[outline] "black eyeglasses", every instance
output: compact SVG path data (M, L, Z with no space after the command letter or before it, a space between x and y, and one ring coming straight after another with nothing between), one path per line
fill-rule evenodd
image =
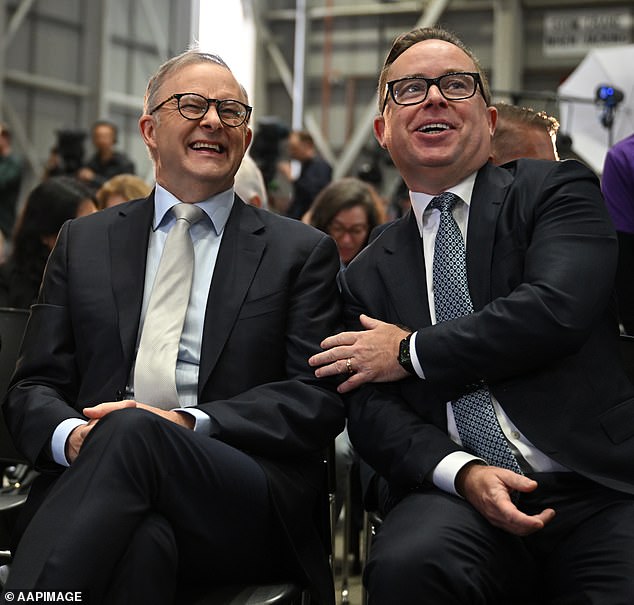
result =
M432 85L436 85L444 98L452 101L468 99L474 96L479 86L483 97L485 97L480 76L477 72L457 72L445 74L436 78L428 78L417 76L407 77L387 82L387 90L383 106L384 111L389 95L397 105L408 106L424 102Z
M207 112L212 103L215 105L218 116L221 122L225 125L231 127L236 127L240 126L248 120L252 111L251 107L239 101L231 99L217 100L219 99L208 99L196 93L178 93L171 96L155 107L148 113L152 114L172 100L177 100L177 105L179 113L186 119L191 120L197 120L202 118Z

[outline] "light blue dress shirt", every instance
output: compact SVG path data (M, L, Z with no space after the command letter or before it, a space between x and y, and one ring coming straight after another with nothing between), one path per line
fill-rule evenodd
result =
M234 192L232 188L196 204L204 210L207 217L191 227L190 233L194 247L195 260L191 293L180 342L176 367L176 385L182 412L192 415L195 420L195 431L209 434L211 426L210 417L199 409L190 409L197 404L197 391L202 338L207 300L223 232L234 202ZM139 329L135 352L138 347L151 292L168 232L175 223L175 218L170 210L179 200L164 188L156 184L154 217L148 245L144 291ZM74 428L87 422L81 419L71 418L60 423L54 432L51 443L53 458L59 465L70 466L65 454L66 441ZM127 397L134 398L133 382L134 370L133 366L126 389Z

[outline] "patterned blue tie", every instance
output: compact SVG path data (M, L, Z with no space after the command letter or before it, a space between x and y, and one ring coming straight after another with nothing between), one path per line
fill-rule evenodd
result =
M463 238L459 228L452 215L452 210L460 198L454 194L446 192L432 199L429 207L440 210L440 222L436 237L433 264L433 282L436 317L437 322L448 321L472 313L473 307L468 289L465 248ZM452 406L458 432L464 446L475 454L481 457L491 465L508 469L520 474L522 473L497 420L488 389L483 387L466 394L452 402Z

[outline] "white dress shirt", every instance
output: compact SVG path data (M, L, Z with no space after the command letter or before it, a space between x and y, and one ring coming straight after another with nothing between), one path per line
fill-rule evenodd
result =
M434 196L422 193L410 192L412 207L423 242L428 302L432 324L436 323L433 286L433 262L435 241L440 219L440 210L427 207ZM500 426L515 456L535 472L549 472L570 470L556 462L535 447L519 430L511 421L495 398L491 395L492 402ZM455 488L455 478L461 468L470 461L481 459L466 452L455 452L445 457L436 467L432 474L432 482L442 490L458 495ZM477 173L473 173L465 180L448 190L461 198L464 203L459 203L454 207L453 215L467 245L466 238L470 204ZM424 359L419 359L416 352L415 341L418 333L414 333L410 341L410 354L413 366L418 376L424 380ZM454 442L461 444L450 401L446 403L448 434Z

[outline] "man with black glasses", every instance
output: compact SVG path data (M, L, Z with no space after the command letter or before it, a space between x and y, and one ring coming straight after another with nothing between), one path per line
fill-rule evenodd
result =
M383 519L364 576L372 605L483 604L515 602L621 604L634 602L634 389L622 370L612 296L617 254L616 239L594 175L579 163L521 159L499 168L488 162L497 116L481 66L460 40L442 29L417 29L396 38L379 80L379 114L374 121L375 137L389 152L409 188L413 211L384 230L348 267L341 280L349 330L324 340L325 351L310 360L318 376L346 373L340 392L349 392L349 435L360 455L378 473Z
M215 56L190 50L164 64L149 82L139 129L155 163L156 187L150 196L65 224L49 262L38 303L33 307L18 370L5 403L7 421L17 446L43 474L32 492L31 508L41 503L20 541L6 590L26 589L84 591L91 604L173 604L215 585L291 578L309 587L316 603L335 603L322 523L323 451L343 427L343 406L333 386L317 381L306 361L322 339L340 326L340 306L335 278L340 264L332 239L308 226L247 205L233 193L233 179L251 139L248 98L226 65Z

